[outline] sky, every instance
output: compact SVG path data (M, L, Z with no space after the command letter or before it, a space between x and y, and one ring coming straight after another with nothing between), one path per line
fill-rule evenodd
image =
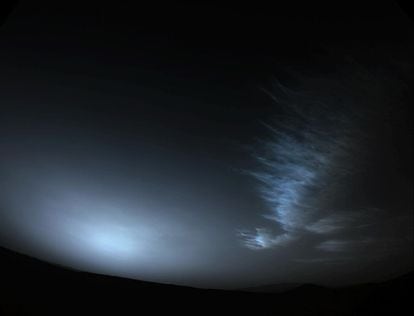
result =
M393 1L371 7L345 5L229 5L187 1L139 5L132 2L84 4L73 2L19 1L0 28L0 245L47 261L86 271L152 281L204 287L233 288L276 283L302 282L336 285L378 280L411 270L413 263L413 232L412 121L409 112L413 74L413 24Z

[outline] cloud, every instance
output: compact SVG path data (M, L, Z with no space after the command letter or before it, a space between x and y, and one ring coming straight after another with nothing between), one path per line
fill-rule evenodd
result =
M350 241L342 240L329 240L321 243L317 246L316 247L316 248L324 251L333 252L341 252L347 250L351 244L351 242Z
M242 239L246 247L254 250L271 248L279 246L285 246L298 238L292 234L284 233L285 234L275 235L269 230L265 228L256 228L254 233L246 232L239 232L240 236Z
M270 248L285 242L294 240L298 234L305 231L321 234L337 231L343 228L349 221L348 215L344 214L330 215L323 217L321 210L321 201L330 199L333 191L330 182L334 176L337 182L342 175L350 173L349 163L338 163L339 159L345 161L352 146L349 140L349 123L345 116L336 114L334 116L324 108L317 110L304 107L300 108L293 104L284 104L285 116L272 126L265 124L271 134L271 138L265 142L263 152L254 155L260 168L249 173L260 183L258 189L270 212L262 216L277 223L284 232L280 235L273 235L257 227L255 232L242 236L247 248L261 249Z
M306 226L306 229L311 232L321 234L326 234L335 233L347 228L354 222L358 219L355 213L349 213L342 212L344 213L339 213L331 215L326 216Z
M299 84L304 84L304 92L294 91L276 82L271 93L266 91L275 102L275 119L264 124L269 136L260 140L253 154L257 165L246 173L257 180L256 189L267 210L260 215L268 222L243 231L239 236L245 247L254 250L277 249L283 246L288 248L292 262L307 264L333 264L355 260L359 262L377 259L394 254L412 253L412 219L412 211L407 211L407 205L412 205L412 184L407 185L397 173L395 154L388 152L394 149L395 138L388 136L396 134L391 126L380 125L394 112L396 96L387 81L398 83L400 79L370 73L362 69L353 69L346 64L345 70L337 69L339 73L317 78L299 77Z
M369 245L375 242L375 240L371 238L363 238L365 239L357 240L335 240L335 239L322 242L318 245L316 247L317 249L329 252L342 252L360 249Z

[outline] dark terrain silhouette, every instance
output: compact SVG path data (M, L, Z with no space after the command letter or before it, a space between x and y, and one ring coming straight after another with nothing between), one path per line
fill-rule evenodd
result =
M244 288L241 289L242 291L258 293L280 293L288 291L296 288L302 285L303 284L297 283L282 283L278 284L269 284L260 286L256 286Z
M335 289L305 283L283 293L256 293L241 291L212 290L161 284L121 278L77 271L44 262L0 247L1 272L0 277L0 315L36 314L71 315L90 313L94 315L109 312L115 314L153 314L160 313L169 315L176 314L198 315L206 312L215 315L328 315L409 315L412 309L413 272L386 282L358 285Z

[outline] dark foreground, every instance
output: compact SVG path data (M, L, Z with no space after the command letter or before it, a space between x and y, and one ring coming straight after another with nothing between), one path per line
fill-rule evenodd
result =
M413 273L385 282L373 284L363 284L341 289L330 289L313 285L304 285L280 294L197 289L193 288L152 283L80 272L59 267L4 249L0 247L0 315L96 315L110 313L114 315L152 315L156 314L169 315L199 315L207 313L213 315L408 315L412 313Z

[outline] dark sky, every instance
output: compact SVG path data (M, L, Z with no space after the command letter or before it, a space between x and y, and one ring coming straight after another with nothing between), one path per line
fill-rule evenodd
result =
M305 5L213 4L209 2L178 1L168 4L155 2L150 6L133 2L84 4L71 1L20 1L0 29L0 244L49 261L89 271L162 282L211 287L233 287L282 282L308 282L340 284L374 280L410 270L413 260L412 165L412 122L408 109L412 100L413 66L413 24L393 1L371 7L349 5Z

